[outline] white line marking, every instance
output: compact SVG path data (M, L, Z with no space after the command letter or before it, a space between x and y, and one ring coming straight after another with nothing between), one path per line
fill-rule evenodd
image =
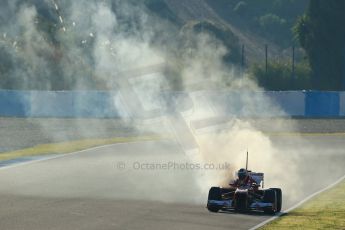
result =
M299 207L316 196L334 187L340 183L345 180L345 175L344 175L335 182L320 190L310 195L295 205L286 210L283 211L270 218L251 228L248 230L255 230L269 223L285 214L286 214Z
M85 152L113 146L118 145L129 144L134 143L149 142L153 142L158 140L139 140L137 141L125 142L109 144L105 145L98 146L82 150L74 152L61 154L51 156L51 157L48 156L40 159L34 160L30 160L25 162L19 163L15 163L7 166L1 167L0 166L0 171L3 170L10 169L8 168L13 168L21 166L23 166L35 163L42 162L55 159L66 157L78 154Z

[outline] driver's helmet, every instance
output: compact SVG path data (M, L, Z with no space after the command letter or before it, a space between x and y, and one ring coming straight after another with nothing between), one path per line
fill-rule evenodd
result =
M239 180L244 180L246 178L247 174L247 170L243 168L241 168L238 172L238 174L237 172Z

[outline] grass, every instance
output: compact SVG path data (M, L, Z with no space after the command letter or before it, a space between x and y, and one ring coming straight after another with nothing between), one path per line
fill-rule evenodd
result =
M305 204L301 207L266 225L259 229L263 230L284 229L290 229L288 230L297 229L341 229L345 230L345 180L338 185L338 186L319 195L315 198Z
M87 139L68 142L57 143L43 144L24 149L8 152L0 153L0 161L14 159L23 157L27 157L43 155L52 154L62 154L74 152L94 147L111 144L132 142L141 141L147 141L163 139L168 137L160 136L153 136L122 137L118 137L105 139Z

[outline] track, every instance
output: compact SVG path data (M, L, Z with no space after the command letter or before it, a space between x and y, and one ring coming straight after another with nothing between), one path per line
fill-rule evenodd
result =
M271 217L260 214L251 214L247 215L232 213L222 213L214 214L207 211L203 202L207 197L198 196L198 188L193 178L195 172L187 170L138 170L133 168L133 162L152 162L183 161L183 154L177 143L169 141L123 144L102 147L53 159L4 169L0 169L0 200L1 204L0 213L0 229L151 229L248 229ZM316 170L312 172L302 172L304 176L309 177L310 181L303 191L303 195L296 198L297 201L331 182L344 173L343 164L345 157L342 150L343 136L331 137L319 136L308 136L305 141L320 145L319 151L313 156L305 156L308 164L314 164ZM274 137L278 147L287 149L297 144L292 137ZM295 201L285 201L285 208L291 206ZM325 156L325 149L331 150L331 158L329 153ZM323 181L317 181L322 174Z

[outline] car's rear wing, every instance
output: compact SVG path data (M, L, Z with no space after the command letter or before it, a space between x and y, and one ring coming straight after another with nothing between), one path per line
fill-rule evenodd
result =
M264 188L264 173L256 173L248 170L248 157L249 153L247 149L246 158L246 169L250 177L255 181L257 185L262 186L260 187Z

